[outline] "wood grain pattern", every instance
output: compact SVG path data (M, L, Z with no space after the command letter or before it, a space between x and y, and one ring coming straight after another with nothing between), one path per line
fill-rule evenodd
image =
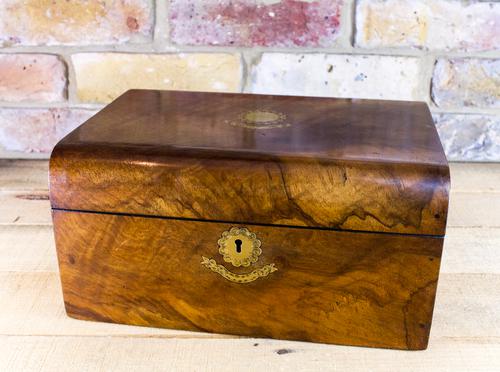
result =
M279 270L267 277L245 285L232 283L201 266L201 256L214 257L221 263L216 242L223 231L232 227L226 224L73 212L53 211L56 240L66 308L69 315L79 318L121 323L286 339L406 349L424 349L427 344L438 276L443 238L400 236L384 234L339 232L322 230L257 226L246 226L263 241L263 252L258 264L275 263ZM237 272L246 270L233 268Z
M150 91L129 91L60 142L52 154L50 166L52 208L61 209L112 212L231 222L332 228L347 230L374 231L436 235L444 235L448 204L449 174L447 163L429 112L424 103L420 103L205 93ZM251 129L230 125L248 110L265 110L286 114L287 128Z
M448 209L449 169L430 114L424 103L392 102L185 92L129 91L60 142L53 151L50 163L50 195L66 311L75 318L190 330L352 345L419 350L427 347ZM260 265L250 261L240 267L242 257L233 251L236 269L230 270L217 259L217 242L224 231L245 224L266 244Z
M0 190L7 191L19 191L23 190L36 191L48 191L48 177L49 163L45 160L24 160L0 159ZM490 193L500 193L500 163L453 163L449 163L450 176L453 180L453 187L451 193L463 192L470 193L480 193L486 195Z
M200 332L194 332L171 329L134 326L93 321L83 321L66 316L58 272L13 272L0 272L0 300L3 305L0 309L0 335L13 335L86 336L96 336L109 337L122 336L150 338L181 338L204 339L239 338L239 336ZM480 342L484 344L491 342L500 341L500 281L499 267L496 274L440 274L429 345L429 350L439 340ZM297 343L295 348L304 349L309 343ZM358 349L361 356L367 349ZM341 351L341 347L330 346ZM276 340L276 345L283 341Z
M266 339L241 338L219 339L221 335L75 320L65 315L59 280L50 220L46 220L43 226L28 224L40 221L38 201L25 202L19 211L27 225L17 226L5 219L0 230L0 371L99 371L162 371L166 369L180 371L236 371L290 370L321 371L335 370L350 371L443 371L500 371L500 249L500 208L499 164L464 164L450 163L453 183L450 211L455 215L454 224L461 226L447 229L429 347L425 352L407 352ZM4 167L0 161L0 189L9 192L9 199L0 201L0 217L4 217L4 202L12 204L12 211L17 200L12 192L47 189L47 179L43 175L48 166L46 161L12 161L12 167ZM46 199L43 214L48 216L49 203ZM476 212L472 220L467 212L472 209ZM478 223L493 227L472 227Z
M490 227L500 227L500 175L500 164L480 164L450 163L451 176L454 180L450 195L456 200L448 215L447 224L447 231L455 227L467 228ZM0 165L0 186L3 191L0 191L0 202L2 209L0 216L0 225L21 224L34 224L53 225L49 209L47 174L48 162L44 161L19 161L5 160ZM19 199L17 195L35 195L30 198ZM474 246L481 246L477 242Z
M0 271L17 272L45 272L58 273L54 234L52 225L22 225L12 224L10 225L0 225ZM443 250L444 254L440 269L440 278L444 274L455 273L453 274L467 273L500 274L500 253L498 249L500 245L500 219L497 219L498 227L468 228L448 228Z

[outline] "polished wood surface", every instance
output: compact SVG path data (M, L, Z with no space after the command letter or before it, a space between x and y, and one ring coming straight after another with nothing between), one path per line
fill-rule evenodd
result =
M426 104L422 102L411 102L286 96L174 91L131 90L117 99L64 139L63 145L87 146L92 144L120 148L162 148L172 155L187 156L224 157L233 159L275 156L284 159L308 158L325 160L368 161L435 165L442 166L447 164L435 127ZM241 114L259 112L263 111L285 115L278 128L254 129L243 127Z
M344 232L313 229L245 225L262 241L262 255L254 267L274 263L279 270L248 284L232 283L201 265L202 256L212 257L219 263L230 267L218 253L217 241L223 232L233 226L228 224L62 211L53 211L56 241L66 309L69 315L80 319L242 335L354 345L419 350L427 346L439 269L443 239L438 237L422 237L376 233ZM247 272L250 268L231 268L236 272Z
M227 94L133 90L125 94L60 142L51 156L50 196L53 209L62 209L160 216L200 220L330 228L335 229L437 235L444 236L448 206L449 176L447 163L428 109L424 103ZM242 114L256 110L284 114L282 127L267 129L253 129L236 125Z
M58 255L66 309L72 317L128 324L351 345L420 350L427 347L447 216L449 180L448 166L427 107L422 103L393 102L179 92L130 91L57 144L50 161L50 193ZM250 267L232 267L219 256L218 240L227 229L244 226L257 234L263 252L258 263L251 261ZM233 260L239 264L241 239ZM251 252L249 243L245 240L244 252Z

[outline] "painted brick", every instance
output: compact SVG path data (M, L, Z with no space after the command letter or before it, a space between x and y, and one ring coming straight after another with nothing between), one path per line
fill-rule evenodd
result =
M109 53L83 53L72 56L76 75L78 96L82 101L101 102L108 102L131 88L146 89L218 91L236 92L240 90L241 82L241 57L237 54L202 54L131 54Z
M0 46L20 45L103 44L122 43L138 37L150 36L152 28L152 8L150 0L122 0L110 1L94 0L78 1L56 0L1 0L0 5Z
M358 0L356 14L356 46L369 48L384 47L413 47L443 50L473 50L480 51L500 49L500 3L496 1L469 1L429 0Z
M449 161L500 161L500 116L484 115L442 114L437 114L434 117L439 134Z
M72 130L81 124L96 112L89 110L62 108L44 109L4 108L0 110L0 146L8 151L35 152L49 153L57 142L59 140Z
M418 93L420 65L419 59L411 57L344 55L264 53L252 70L250 90L255 93L339 97L407 100L422 99Z
M66 96L66 69L64 64L57 56L36 54L0 54L0 101L16 102L27 101L36 101L51 102L64 100Z
M184 45L262 46L278 46L282 47L305 46L331 46L339 33L342 4L343 0L188 0L170 0L170 22L171 38L174 43Z
M439 59L436 64L433 75L432 84L432 97L437 106L449 108L452 107L460 107L464 106L489 108L500 107L500 60L484 59Z

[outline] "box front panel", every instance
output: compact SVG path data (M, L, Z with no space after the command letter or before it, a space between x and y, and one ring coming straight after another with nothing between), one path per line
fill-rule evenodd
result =
M76 318L139 325L252 336L365 346L407 349L422 349L426 347L430 328L442 247L443 238L251 225L240 226L222 223L60 211L53 211L57 247L65 304L68 314Z

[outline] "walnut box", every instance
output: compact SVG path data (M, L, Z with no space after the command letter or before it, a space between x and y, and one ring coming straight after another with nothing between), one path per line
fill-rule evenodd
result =
M65 308L70 317L89 320L260 337L400 349L425 349L428 343L448 209L449 168L426 103L232 94L134 90L127 92L58 143L50 158L50 195Z

